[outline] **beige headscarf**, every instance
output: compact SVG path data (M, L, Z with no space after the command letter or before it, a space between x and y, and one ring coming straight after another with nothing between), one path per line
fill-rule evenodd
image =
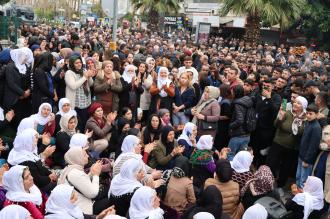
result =
M77 169L81 171L84 171L84 167L85 163L84 163L82 158L84 157L83 150L85 149L78 147L72 147L66 152L64 157L67 164L68 164L67 167L64 168L62 173L58 181L58 184L63 184L66 182L66 178L70 171L74 169Z
M218 99L220 95L220 91L219 88L212 86L208 86L204 88L209 90L209 98L205 100L204 97L204 92L200 100L196 106L195 107L197 111L196 115L198 115L205 107L206 106L210 103L217 100ZM193 117L192 123L196 124L197 126L197 120L198 120L196 116ZM205 93L205 90L204 91Z

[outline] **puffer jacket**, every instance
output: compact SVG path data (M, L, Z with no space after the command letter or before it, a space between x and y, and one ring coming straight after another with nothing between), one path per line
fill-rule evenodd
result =
M246 113L248 108L253 107L253 102L251 98L247 96L238 99L236 99L232 102L232 106L233 112L231 120L229 127L229 135L232 137L237 137L249 134L247 130L245 129L244 125Z

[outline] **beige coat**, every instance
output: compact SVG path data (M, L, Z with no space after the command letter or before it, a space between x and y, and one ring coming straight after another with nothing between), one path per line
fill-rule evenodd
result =
M223 183L218 180L213 178L210 178L205 181L204 189L205 188L211 185L212 185L216 186L221 193L222 194L223 204L223 212L229 214L232 219L241 219L244 212L244 208L242 204L240 202L240 195L239 184L231 180L229 182Z
M193 187L192 180L187 177L177 178L173 176L171 176L167 188L166 196L165 197L164 204L174 209L179 213L182 214L189 206L189 205L193 204L197 201L196 200Z
M77 193L78 198L77 202L77 206L82 210L84 214L92 215L93 213L93 203L92 199L96 197L98 195L99 191L99 176L93 176L88 175L84 172L77 169L73 169L68 173L67 178L68 178L70 183L66 182L68 184L74 186L75 190Z
M140 108L143 110L149 110L150 105L151 101L151 95L149 91L150 88L153 82L153 79L151 75L149 74L146 80L142 83L142 88L143 86L144 92L141 94L140 99Z
M79 77L77 74L70 70L68 70L65 74L66 92L66 99L67 97L70 101L70 105L73 110L75 107L76 90L84 84L84 83L87 79L84 77L79 78ZM93 79L91 78L89 78L88 82L89 86L92 86L93 84Z

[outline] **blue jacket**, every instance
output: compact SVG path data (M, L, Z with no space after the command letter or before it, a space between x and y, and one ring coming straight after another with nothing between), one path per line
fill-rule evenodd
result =
M174 102L176 106L181 106L183 103L186 109L187 109L194 106L194 97L195 95L194 90L193 88L189 88L185 90L181 95L180 90L177 86L175 89L175 95Z
M318 121L314 120L310 122L306 122L301 140L299 151L299 158L306 163L313 165L314 164L319 151L319 147L321 139L321 134L322 130L320 125Z

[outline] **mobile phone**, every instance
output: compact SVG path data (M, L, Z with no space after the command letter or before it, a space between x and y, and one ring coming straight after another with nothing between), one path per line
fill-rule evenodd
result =
M191 134L188 130L187 135L189 138L191 135Z
M287 105L287 99L283 99L282 102L282 108L285 112L286 111Z

